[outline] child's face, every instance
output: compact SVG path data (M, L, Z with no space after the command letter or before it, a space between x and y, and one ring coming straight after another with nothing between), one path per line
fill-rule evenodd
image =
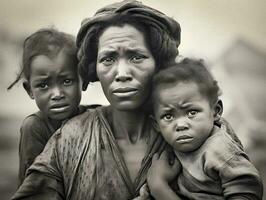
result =
M168 143L177 151L184 152L188 152L193 151L200 147L209 136L213 128L214 118L214 109L210 106L209 101L206 97L201 94L198 87L196 83L192 82L180 82L178 83L173 83L161 85L157 88L155 92L157 99L155 99L154 107L155 117L163 136Z
M77 111L81 98L81 85L79 75L78 77L77 67L72 58L65 53L62 49L54 58L50 59L48 56L40 55L34 58L31 64L31 72L29 84L29 88L27 91L32 99L35 99L37 105L41 111L47 115L50 119L62 121L72 116Z

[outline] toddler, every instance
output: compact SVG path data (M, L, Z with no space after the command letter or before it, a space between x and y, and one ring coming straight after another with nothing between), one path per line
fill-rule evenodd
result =
M164 138L173 148L175 155L182 165L182 171L174 181L177 186L177 192L180 197L197 200L201 200L213 199L217 200L228 199L262 199L262 184L258 172L249 160L247 155L236 141L228 134L224 128L219 126L218 123L222 114L223 107L222 102L219 98L220 90L217 83L202 62L190 59L184 59L183 61L162 71L155 75L153 82L152 99L156 125ZM163 154L164 159L154 158L147 178L150 191L152 195L155 199L179 199L177 195L155 177L161 175L167 177L165 180L169 180L172 168Z

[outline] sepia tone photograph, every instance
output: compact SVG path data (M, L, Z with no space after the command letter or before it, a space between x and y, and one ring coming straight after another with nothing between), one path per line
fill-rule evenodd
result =
M219 1L173 0L111 0L47 1L25 0L1 0L0 7L0 200L34 199L38 200L91 199L107 200L190 199L249 199L266 200L266 46L266 0L230 0Z

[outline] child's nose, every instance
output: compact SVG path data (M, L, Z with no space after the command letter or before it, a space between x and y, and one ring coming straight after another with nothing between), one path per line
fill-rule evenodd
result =
M52 92L52 100L59 100L63 98L64 96L63 92L60 87L53 87Z
M188 125L185 117L181 117L177 119L176 120L176 131L183 131L188 129Z

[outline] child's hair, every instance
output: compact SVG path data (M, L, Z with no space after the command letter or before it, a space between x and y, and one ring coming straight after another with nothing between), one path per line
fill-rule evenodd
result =
M26 38L23 44L23 48L22 63L21 70L14 82L6 89L10 90L19 80L23 78L29 82L31 70L31 62L35 57L40 55L44 55L52 59L63 49L64 49L68 56L73 57L74 62L78 65L77 54L77 49L74 36L63 32L59 32L59 31L53 28L45 28L37 31Z
M215 81L212 75L204 65L202 60L198 60L187 58L186 58L180 62L168 67L165 69L158 72L153 78L153 87L152 91L155 92L156 88L160 85L172 83L185 82L193 82L197 84L201 93L207 97L210 103L210 105L212 105L217 101L219 96L221 95L221 91L218 85L216 79ZM154 94L153 93L152 98L153 99L154 98Z

